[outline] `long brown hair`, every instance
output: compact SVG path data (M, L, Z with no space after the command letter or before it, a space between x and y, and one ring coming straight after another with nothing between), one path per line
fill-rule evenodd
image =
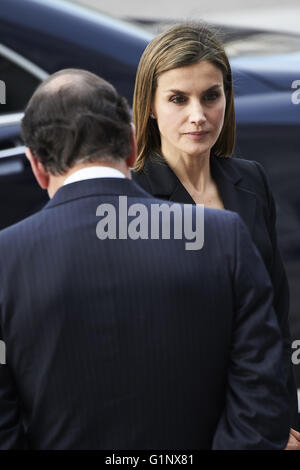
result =
M160 153L160 136L156 121L150 117L152 104L157 86L158 77L166 71L180 67L191 65L203 60L208 61L217 67L222 71L226 103L226 107L223 128L212 150L215 155L226 157L231 157L235 142L235 116L233 94L232 74L228 58L222 45L215 32L204 24L183 24L174 26L154 38L148 45L141 57L137 72L133 102L133 120L136 127L138 154L135 170L141 171L149 154Z

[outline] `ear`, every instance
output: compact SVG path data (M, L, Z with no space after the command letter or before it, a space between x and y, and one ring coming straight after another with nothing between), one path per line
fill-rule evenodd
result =
M131 138L130 136L131 151L130 155L126 158L126 164L129 169L134 167L135 162L137 157L137 146L135 132L135 127L133 123L131 123Z
M30 162L32 170L36 179L38 183L42 189L48 189L49 183L49 175L47 171L45 169L43 165L32 152L29 147L27 147L25 152L27 157Z

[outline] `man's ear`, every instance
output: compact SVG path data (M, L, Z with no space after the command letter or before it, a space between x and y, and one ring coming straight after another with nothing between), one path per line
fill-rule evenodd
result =
M131 149L130 155L126 158L126 164L129 169L134 167L135 162L137 157L137 146L135 132L135 127L133 123L131 123L131 135L130 139Z
M35 156L30 149L30 148L27 147L25 152L27 157L30 162L32 170L36 179L38 183L42 189L48 189L49 183L49 175L47 171L45 169L43 165Z

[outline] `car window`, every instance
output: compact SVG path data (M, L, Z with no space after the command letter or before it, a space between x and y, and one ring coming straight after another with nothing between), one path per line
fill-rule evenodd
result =
M19 112L23 111L34 90L38 86L42 79L46 78L47 74L39 69L35 66L30 64L27 60L0 44L0 115Z
M15 148L18 148L23 145L20 135L20 122L23 117L23 113L17 113L11 114L0 115L0 165L1 163L1 158L6 158L6 156L10 156L11 154L15 155Z

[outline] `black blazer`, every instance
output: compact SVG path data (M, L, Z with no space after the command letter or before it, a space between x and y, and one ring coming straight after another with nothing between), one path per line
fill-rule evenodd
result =
M291 395L291 419L292 427L298 429L299 421L296 385L291 360L291 345L288 316L289 308L289 291L287 279L278 247L275 224L276 220L276 211L273 196L264 171L261 165L257 162L234 158L224 158L212 156L210 160L211 174L216 183L225 209L238 213L248 228L253 241L260 253L271 278L274 290L274 299L273 304L283 336L284 341L287 367L291 369L289 387ZM133 172L132 177L140 186L154 196L163 199L176 202L196 204L172 170L160 156L151 156L147 160L141 173Z
M271 282L247 231L237 215L226 211L205 210L205 249L186 252L183 239L98 239L95 232L100 220L97 209L101 203L114 209L118 220L119 196L127 196L128 206L141 202L148 211L159 202L133 182L126 179L103 178L78 182L63 186L39 213L0 232L0 339L6 342L7 363L0 366L0 448L67 449L229 449L283 449L289 436L289 413L279 328L273 311Z

